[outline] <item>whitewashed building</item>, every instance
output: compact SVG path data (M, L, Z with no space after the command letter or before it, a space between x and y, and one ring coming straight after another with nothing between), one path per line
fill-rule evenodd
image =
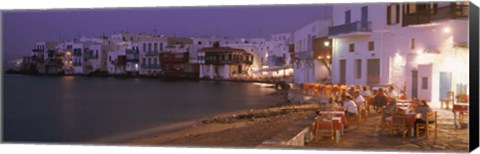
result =
M393 84L397 90L406 90L409 96L434 102L438 102L441 98L445 98L448 90L457 93L467 93L468 76L468 3L452 2L439 2L437 3L406 3L400 4L390 3L334 5L334 26L329 29L329 34L333 41L333 83L340 83L364 85L381 84Z
M332 24L332 20L318 20L302 27L294 32L294 49L297 59L293 64L294 72L294 83L317 82L321 82L329 79L330 76L326 67L323 63L318 60L314 51L314 40L328 36L328 29Z
M159 59L159 53L164 51L167 45L168 45L167 38L165 37L156 37L151 36L153 37L148 37L140 39L138 43L139 43L139 48L140 52L139 52L140 74L143 75L152 75L157 74L161 72L161 69Z
M109 51L108 54L107 66L107 70L109 74L117 75L121 75L126 74L126 58L127 60L126 54L126 50L115 50L113 51Z

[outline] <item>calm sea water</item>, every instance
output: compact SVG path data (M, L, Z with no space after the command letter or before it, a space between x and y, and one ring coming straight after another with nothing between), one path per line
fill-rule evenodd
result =
M43 142L60 143L83 142L145 129L172 124L178 122L192 120L230 111L266 107L282 101L278 96L271 95L275 90L260 87L251 83L217 82L211 81L189 82L167 82L151 79L133 79L78 77L52 77L13 75L3 75L3 139L7 142Z

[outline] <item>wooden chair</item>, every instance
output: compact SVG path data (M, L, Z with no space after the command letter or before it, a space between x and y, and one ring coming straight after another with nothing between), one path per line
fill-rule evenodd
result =
M317 128L316 133L315 139L317 143L321 144L322 143L335 143L336 139L336 136L333 121L330 120L325 122L323 118L319 118L316 123L317 126L315 127Z
M416 126L416 135L418 138L420 130L421 129L425 129L425 135L427 138L429 137L431 132L434 132L435 136L436 139L437 137L437 126L438 128L437 121L437 112L435 111L430 111L432 112L428 112L426 116L426 123L417 123Z
M393 127L392 129L392 119L391 115L390 117L385 117L385 107L383 107L380 109L381 113L380 111L381 115L381 127L382 127L381 131L383 132L387 126L388 130L392 131Z
M391 131L392 135L393 133L394 135L397 130L405 137L407 136L408 129L406 120L405 116L405 112L400 110L397 110L392 113L392 118Z

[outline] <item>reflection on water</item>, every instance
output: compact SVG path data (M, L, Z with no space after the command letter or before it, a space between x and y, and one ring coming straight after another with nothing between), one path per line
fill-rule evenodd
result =
M249 83L241 83L206 81L198 82L166 82L150 79L87 78L83 77L44 77L13 75L4 75L4 112L3 121L4 127L3 132L5 141L60 142L76 142L111 136L134 131L156 127L182 121L192 120L216 114L235 110L256 108L269 106L278 103L282 99L270 95L274 89L265 88Z

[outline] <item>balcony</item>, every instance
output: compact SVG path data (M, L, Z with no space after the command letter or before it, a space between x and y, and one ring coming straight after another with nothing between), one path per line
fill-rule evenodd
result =
M44 50L45 49L32 49L32 52L42 52L43 54Z
M427 24L436 21L444 20L459 19L467 19L468 17L469 7L468 5L464 5L450 4L452 5L437 8L435 9L429 9L415 12L415 13L408 14L404 14L402 20L402 26L418 25Z
M82 63L80 62L73 62L72 65L75 66L82 66Z
M356 21L356 22L346 24L330 27L329 28L329 35L332 36L340 36L361 35L370 34L371 30L371 21L365 22Z
M144 68L152 68L150 69L156 68L160 68L160 65L158 64L142 64L141 67Z
M305 51L302 51L297 53L296 56L300 59L308 59L313 58L313 50L309 50Z
M147 52L146 51L145 56L159 56L159 53L158 52L154 52L150 51L151 52Z

